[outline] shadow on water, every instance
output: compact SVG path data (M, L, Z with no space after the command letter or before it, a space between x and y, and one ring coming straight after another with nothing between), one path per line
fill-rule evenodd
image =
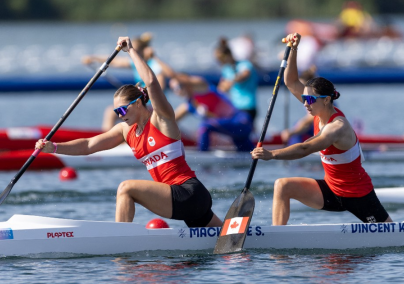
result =
M270 259L286 259L298 256L350 256L354 257L367 256L373 256L385 254L404 254L404 247L376 247L374 248L340 249L254 249L244 249L240 252L217 255L213 255L213 249L195 250L166 250L142 251L131 253L123 253L107 255L68 253L59 252L55 253L44 253L32 254L21 256L9 256L5 257L0 255L0 260L39 259L46 259L50 258L61 259L103 258L117 258L113 261L121 262L136 263L139 261L150 261L154 259L162 259L179 260L189 258L200 259L201 261L220 260L232 262L243 261L249 260L253 256L258 256Z

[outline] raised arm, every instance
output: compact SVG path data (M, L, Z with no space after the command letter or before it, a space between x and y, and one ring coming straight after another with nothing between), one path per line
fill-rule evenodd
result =
M126 46L122 50L129 53L130 56L133 61L137 71L138 71L139 75L148 89L148 93L153 107L154 113L159 117L165 119L170 119L175 120L175 116L174 111L172 107L166 98L156 77L154 73L143 59L133 47L129 38L130 37L120 37L118 40L118 45L122 45L123 42L126 42Z
M284 80L285 84L291 93L301 102L302 102L301 96L304 90L304 85L300 82L298 73L297 64L297 51L301 36L297 33L289 34L286 38L287 42L293 42L293 44L290 55L288 59L288 63L284 75Z

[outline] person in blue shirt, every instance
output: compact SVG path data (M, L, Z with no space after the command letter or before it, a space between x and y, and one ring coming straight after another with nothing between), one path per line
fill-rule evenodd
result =
M236 61L233 56L228 44L227 39L221 38L218 45L215 50L215 56L222 67L221 78L217 88L223 92L228 92L230 95L230 99L234 106L240 110L247 112L251 117L254 120L257 114L256 100L256 96L258 85L258 75L251 61L247 60Z
M215 86L210 84L207 80L200 76L190 75L176 72L164 62L155 57L162 68L165 77L170 78L169 83L170 89L177 95L183 97L186 101L175 109L175 115L177 122L188 114L192 114L197 116L201 119L201 123L198 129L198 146L200 151L207 151L211 149L211 134L215 132L226 135L232 139L237 151L250 151L255 147L249 138L252 130L252 119L248 113L238 110L225 95L220 93Z

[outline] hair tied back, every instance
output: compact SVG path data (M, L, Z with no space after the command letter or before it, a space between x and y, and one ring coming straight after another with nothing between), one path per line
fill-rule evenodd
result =
M148 87L144 87L144 88L140 86L139 87L139 82L136 86L140 92L141 92L143 97L142 100L144 103L145 105L149 100L149 96L147 88Z
M339 98L340 96L340 94L335 88L332 96L332 99L335 100Z

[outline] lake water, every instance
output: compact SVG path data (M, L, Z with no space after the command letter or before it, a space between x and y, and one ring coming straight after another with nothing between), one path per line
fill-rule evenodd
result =
M298 283L359 283L402 282L403 272L403 248L387 249L338 251L300 250L275 251L263 250L247 250L240 253L224 256L217 256L207 252L194 253L164 252L154 253L146 252L113 256L49 258L0 258L1 283L124 283L128 282L177 283L277 283L281 282ZM25 214L74 219L114 221L116 189L120 182L127 179L151 179L145 169L126 168L102 170L78 170L79 179L69 182L63 182L58 179L59 171L27 171L18 182L4 204L0 205L0 221L5 221L15 214ZM350 121L362 121L364 134L404 134L404 127L402 107L404 103L403 85L341 85L336 87L342 96L337 102ZM61 92L50 93L1 93L0 98L0 127L23 126L32 126L41 124L54 125L76 97L79 92ZM276 161L265 162L259 161L251 188L256 200L256 207L252 223L258 225L271 225L271 216L273 185L277 178L289 176L304 176L322 179L324 173L318 164L306 165ZM197 175L210 191L214 200L213 209L219 217L223 218L233 200L237 197L245 182L249 169L224 165L213 166L197 170ZM64 127L100 128L103 109L112 102L112 91L90 91L66 121ZM370 175L376 188L404 186L404 163L365 163L364 167ZM348 213L333 213L314 210L293 204L289 224L338 223L357 222L356 218ZM278 132L284 128L286 91L281 88L268 129L269 134ZM273 88L260 88L258 97L260 107L256 127L260 131ZM295 100L291 98L289 119L291 124L305 114L304 108ZM384 204L394 221L404 221L404 205ZM138 205L134 222L144 224L156 216ZM0 184L6 187L16 172L0 172ZM183 129L194 129L198 122L195 118L188 118L180 124ZM60 32L61 41L73 36L55 27L49 27L53 34ZM173 94L167 93L169 100L175 107L180 101ZM236 34L235 26L229 25L217 28ZM180 221L166 220L171 227L183 227ZM93 25L93 29L101 38L104 30ZM213 26L200 24L206 35ZM272 28L281 27L282 23L276 22ZM10 27L9 33L22 27ZM72 25L80 33L80 25ZM242 23L237 23L237 29L243 27ZM42 37L41 44L46 41L46 37Z

